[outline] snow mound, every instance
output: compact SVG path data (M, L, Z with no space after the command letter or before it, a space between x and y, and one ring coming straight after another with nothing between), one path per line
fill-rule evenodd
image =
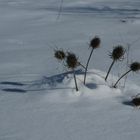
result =
M75 87L73 76L74 75L70 74L66 77L64 79L62 85L63 83L65 87L72 88L69 91L70 96L72 94L95 99L109 98L113 96L120 95L121 91L120 90L111 88L105 81L103 75L102 77L102 72L97 73L97 71L93 70L92 70L88 72L87 77L86 85L83 84L84 73L82 72L76 75L78 84L79 92L76 92L74 87Z
M114 88L112 87L118 78L118 77L111 75L110 75L108 80L106 83L104 79L106 74L106 73L99 70L92 69L87 72L87 77L86 84L85 86L83 82L84 76L84 71L80 70L76 70L76 77L79 91L77 92L75 88L75 85L72 71L70 71L63 73L55 75L49 77L36 75L28 75L16 76L5 78L4 77L2 81L0 81L0 89L5 92L12 93L25 93L29 94L33 92L43 92L47 93L45 98L50 98L49 102L50 101L56 102L57 101L63 102L74 101L78 100L81 98L88 98L94 100L106 99L110 98L123 97L127 96L129 97L134 96L139 93L140 89L139 86L130 81L127 82L125 86L120 85L122 84L120 81L120 84L118 88Z
M38 76L26 76L29 78L27 82L25 75L23 79L20 77L19 79L18 76L16 81L14 76L13 81L11 77L9 81L1 81L0 84L1 89L5 92L13 92L18 93L18 92L22 93L27 92L33 92L44 91L48 93L46 96L48 98L49 96L50 100L51 101L55 101L56 103L56 100L61 101L74 101L80 98L100 99L106 98L110 98L121 95L121 90L112 88L110 84L106 83L104 79L104 72L102 72L98 70L92 70L88 71L86 85L83 84L84 74L85 73L81 70L77 70L76 72L76 76L79 90L77 93L75 89L74 77L73 79L73 74L71 71L69 72L64 73L48 77L43 76L43 77L37 80L37 78L35 81L35 77L38 78L40 77ZM33 80L30 79L32 78Z

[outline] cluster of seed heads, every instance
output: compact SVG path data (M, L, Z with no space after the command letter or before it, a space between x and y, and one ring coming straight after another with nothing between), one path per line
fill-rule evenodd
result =
M65 60L66 63L68 68L72 68L70 69L76 68L76 67L81 65L81 64L78 60L78 59L74 53L68 52L65 53L63 50L55 50L54 57L55 55L55 58L62 61L63 60Z
M119 46L121 45L114 47L113 51L110 53L110 57L114 60L117 61L118 60L122 60L123 57L125 53L125 48L124 50L123 46Z
M78 60L77 56L73 53L69 52L65 52L62 50L55 50L55 51L54 55L56 59L63 61L63 59L66 64L67 68L72 69L73 71L75 83L76 91L78 91L78 88L76 80L75 69L77 67L80 65L81 66L85 69L84 80L84 85L86 82L86 76L88 68L89 63L94 50L95 49L100 47L100 45L101 41L99 37L96 36L91 40L89 45L92 49L87 62L86 66L82 65ZM105 82L106 81L112 68L116 61L120 61L123 60L125 52L126 52L123 46L119 45L114 47L112 52L109 55L112 60L113 58L113 60L110 66L106 76L105 78ZM116 82L113 87L117 88L116 87L117 85L120 80L129 73L133 71L134 72L136 72L140 70L140 64L139 62L135 62L133 63L129 66L129 70L123 74L122 75ZM140 104L140 98L138 99L134 99L133 102L137 103L135 104Z

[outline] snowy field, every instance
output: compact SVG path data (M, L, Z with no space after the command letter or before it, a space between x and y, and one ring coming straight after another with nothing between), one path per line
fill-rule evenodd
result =
M120 74L127 70L126 64L126 60L122 63L119 62L115 64L109 78L109 82L103 81L111 61L108 55L114 45L122 45L126 47L130 45L129 57L128 62L140 61L140 0L64 0L61 6L61 0L0 0L0 140L95 140L138 140L140 136L139 129L140 131L140 111L132 106L129 102L132 98L140 92L140 73L131 73L128 77L125 88L123 88L124 80L121 81L118 89L109 88L116 80ZM59 48L75 52L84 65L90 52L88 43L96 34L102 39L101 47L94 52L88 73L86 86L83 85L83 70L76 71L80 91L76 92L74 88L74 80L71 73L65 74L66 70L54 57L54 49Z

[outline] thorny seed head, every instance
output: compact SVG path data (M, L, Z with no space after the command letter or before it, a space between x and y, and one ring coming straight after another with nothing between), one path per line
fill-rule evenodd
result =
M140 97L134 97L136 98L132 99L132 103L136 106L140 106Z
M125 49L121 46L120 45L115 47L114 48L112 52L111 52L109 56L114 60L117 61L118 60L122 60L125 53Z
M140 63L139 62L135 62L130 65L130 69L135 72L139 71L140 69Z
M61 60L65 59L66 56L64 51L62 50L55 50L55 54L54 55L56 59Z
M94 49L98 48L100 45L101 41L99 37L95 36L90 42L90 47L92 47Z
M68 68L74 69L75 68L78 66L78 59L75 54L71 53L68 52L67 58L66 61Z

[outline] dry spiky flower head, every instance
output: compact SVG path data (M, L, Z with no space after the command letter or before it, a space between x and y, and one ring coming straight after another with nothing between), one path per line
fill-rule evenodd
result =
M135 105L134 106L138 107L139 105L140 107L140 97L136 97L134 98L133 98L131 102Z
M75 68L78 66L78 59L75 54L71 53L68 52L67 58L66 61L68 68L74 69Z
M136 72L140 70L140 63L139 62L135 62L130 65L130 69L134 72Z
M115 62L119 60L121 61L122 60L125 53L125 51L123 47L119 45L115 47L114 47L113 51L109 54L110 58L114 60L113 61L110 66L106 76L105 79L106 82L107 80L107 79L112 68Z
M132 97L131 103L136 107L140 107L140 93L139 93L135 96L134 97L133 99Z
M117 87L116 86L121 79L129 73L133 71L134 72L138 72L140 69L140 63L139 62L135 62L130 65L130 69L120 77L114 85L113 87Z
M54 55L56 59L60 60L64 60L66 56L64 51L62 50L55 50L55 54Z
M114 60L117 61L118 60L122 60L125 53L125 48L124 50L123 46L119 45L119 46L114 47L113 51L110 53L110 57Z
M92 47L94 49L98 48L100 45L101 41L99 37L95 36L90 42L90 47Z

